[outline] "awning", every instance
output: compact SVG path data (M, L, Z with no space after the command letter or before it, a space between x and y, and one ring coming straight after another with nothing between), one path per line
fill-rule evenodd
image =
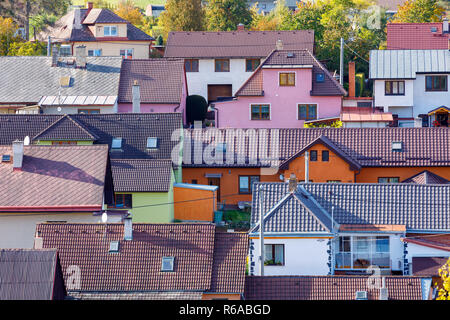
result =
M430 115L437 113L450 113L450 108L449 108L445 106L441 106L441 107L436 108L432 110L427 114Z

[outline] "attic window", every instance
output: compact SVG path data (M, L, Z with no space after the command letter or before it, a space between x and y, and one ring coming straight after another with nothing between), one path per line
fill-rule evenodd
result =
M147 140L147 148L152 149L153 149L157 148L158 144L158 138L154 137L148 137Z
M325 75L323 74L325 73L319 73L317 74L316 75L316 81L317 83L321 83L324 82Z
M109 249L109 253L115 253L119 252L119 241L111 241L110 244Z
M367 297L367 291L356 291L355 295L355 299L358 300L365 300L369 299Z
M431 27L431 31L432 33L436 33L438 31L437 27Z
M173 272L174 270L174 257L172 256L170 257L162 257L162 262L161 271L168 272Z
M392 151L402 151L403 143L401 142L392 142Z
M72 45L61 45L59 49L59 55L62 56L70 56L72 55L71 46Z
M122 138L113 138L111 148L114 149L120 149L122 145Z

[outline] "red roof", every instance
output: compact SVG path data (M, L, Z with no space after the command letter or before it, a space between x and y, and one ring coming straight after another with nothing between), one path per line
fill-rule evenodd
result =
M341 121L346 122L388 122L393 121L392 113L386 113L375 110L375 112L372 108L356 107L343 107L340 115Z
M387 50L405 50L449 49L449 33L443 33L442 30L443 23L391 23L387 25Z

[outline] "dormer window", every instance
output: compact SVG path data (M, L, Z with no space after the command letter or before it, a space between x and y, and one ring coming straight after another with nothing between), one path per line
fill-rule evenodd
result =
M9 155L2 155L2 162L7 162L7 163L11 162L11 156Z
M117 26L104 26L104 36L117 36Z
M156 149L158 146L158 138L154 137L149 137L147 140L147 148L150 149Z
M401 142L392 142L392 151L396 151L398 152L402 151L403 143Z
M114 149L121 149L122 145L122 138L113 138L111 148Z
M111 241L110 244L109 249L109 253L118 253L119 251L119 241Z
M174 270L174 257L172 256L170 257L162 257L162 262L161 271L166 272L173 272Z

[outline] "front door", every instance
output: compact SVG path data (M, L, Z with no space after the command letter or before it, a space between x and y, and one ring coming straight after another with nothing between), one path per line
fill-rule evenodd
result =
M217 200L218 204L220 201L220 178L208 178L208 185L214 186L218 186L217 193Z
M448 127L448 113L437 113L436 115L436 119L440 126L447 127Z

